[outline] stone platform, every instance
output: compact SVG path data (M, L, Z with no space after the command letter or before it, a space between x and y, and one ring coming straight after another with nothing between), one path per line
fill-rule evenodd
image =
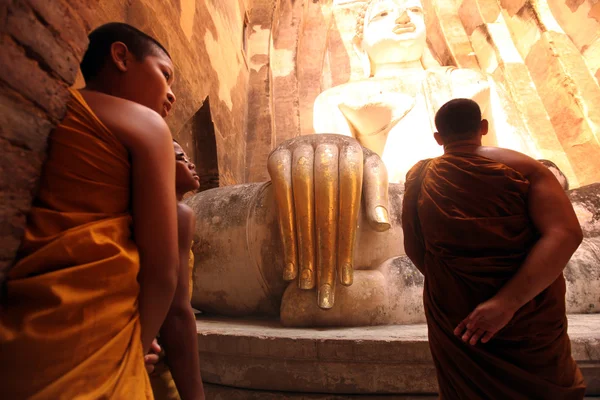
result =
M200 316L197 321L198 339L203 378L207 385L208 399L296 399L335 400L347 398L374 399L422 399L435 398L437 387L435 372L428 346L426 325L383 326L355 328L315 329L283 328L275 321L214 318ZM584 374L588 388L588 396L600 396L600 314L569 315L569 330L573 354Z

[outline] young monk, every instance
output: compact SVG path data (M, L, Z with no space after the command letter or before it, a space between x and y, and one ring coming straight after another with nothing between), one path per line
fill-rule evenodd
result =
M200 185L198 176L195 170L195 166L189 159L178 142L173 141L176 164L176 194L178 202L177 209L179 240L179 275L176 293L166 319L160 330L160 343L166 350L167 358L159 361L150 377L155 399L160 400L167 400L190 399L197 400L204 399L204 393L200 370L195 319L191 305L193 254L190 249L195 228L195 219L192 209L182 202L184 195L189 192L198 189Z
M431 351L436 367L441 399L583 399L585 388L581 373L572 357L565 310L565 280L561 272L582 240L582 232L571 204L553 173L542 164L520 153L504 149L482 146L481 139L487 132L488 125L475 102L465 99L456 99L445 104L436 115L435 140L444 147L444 156L417 163L407 175L402 217L406 253L425 276L424 301Z
M48 158L42 173L39 192L32 208L16 265L9 271L0 316L0 373L2 398L10 399L152 399L151 387L144 365L144 357L166 316L176 290L178 257L177 206L175 191L175 167L170 132L164 120L175 100L171 88L174 72L170 55L156 40L126 24L112 23L100 27L89 35L89 46L80 66L87 85L82 91L72 91L66 116L49 138Z

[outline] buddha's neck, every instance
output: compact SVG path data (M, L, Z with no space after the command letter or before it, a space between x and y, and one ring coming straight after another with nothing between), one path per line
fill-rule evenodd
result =
M408 72L414 72L415 70L422 71L424 70L420 60L414 60L416 61L393 63L389 63L385 64L377 65L374 70L374 77L379 78L396 77Z

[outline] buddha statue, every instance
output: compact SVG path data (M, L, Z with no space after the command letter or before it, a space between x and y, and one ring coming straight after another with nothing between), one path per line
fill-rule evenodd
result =
M512 114L511 101L502 101L504 107L494 107L491 99L495 97L507 99L506 93L502 90L488 77L478 71L451 67L426 67L427 43L424 10L420 0L368 0L357 18L356 32L353 44L362 62L365 78L348 82L324 91L315 100L313 112L313 125L316 133L334 133L355 137L361 145L370 149L381 157L388 171L389 182L402 183L407 172L418 160L442 155L442 149L431 138L435 129L433 119L439 107L453 98L470 98L478 103L484 116L490 123L491 129L485 144L502 146L534 156L538 156L526 139L527 135L522 121L507 116ZM505 123L510 119L512 126Z
M363 61L365 78L333 87L321 93L314 102L313 123L316 134L336 134L354 138L363 148L371 150L368 155L347 144L335 144L330 139L312 140L298 138L278 148L270 155L268 166L278 206L285 257L284 279L290 281L298 278L298 288L307 290L317 287L318 306L323 309L332 308L335 302L336 282L349 287L352 283L355 269L366 268L353 263L358 211L363 197L367 219L375 231L384 231L390 227L387 191L388 183L402 183L407 172L417 161L441 155L443 150L433 139L435 112L451 98L470 98L477 102L490 123L490 132L486 137L487 145L497 145L537 156L536 151L529 146L523 123L517 118L511 118L510 101L491 101L507 97L505 93L488 77L477 71L452 67L425 68L424 56L427 43L424 11L420 0L368 0L359 14L354 44Z
M355 43L363 57L366 77L328 89L319 95L314 104L314 124L316 135L301 136L282 143L269 155L268 166L271 182L231 186L202 192L187 200L197 215L194 251L196 258L193 305L204 312L240 317L253 315L277 317L287 326L352 326L424 322L421 297L423 278L404 254L400 215L404 175L417 160L441 155L442 151L433 138L433 118L438 108L451 98L464 97L473 99L480 105L491 126L490 143L538 156L528 145L519 120L507 125L508 113L503 107L493 107L491 99L503 96L494 83L479 72L451 67L424 68L422 58L427 44L423 8L419 0L369 0L359 18ZM584 285L599 284L595 282L580 282Z

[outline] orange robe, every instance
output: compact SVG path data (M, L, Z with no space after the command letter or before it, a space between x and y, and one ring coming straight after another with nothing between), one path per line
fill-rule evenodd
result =
M130 206L131 188L131 168L127 149L98 119L77 91L73 91L66 116L49 138L49 155L42 174L39 193L33 205L17 262L8 275L0 313L0 398L13 399L152 399L149 380L144 365L138 309L138 286L139 254L132 239Z
M407 174L402 219L404 233L416 239L416 252L422 255L421 269L425 277L424 300L430 347L436 368L441 398L446 400L455 399L582 399L585 391L582 375L571 355L565 307L565 282L562 275L550 286L518 311L511 322L486 344L468 345L453 334L453 330L477 305L493 296L518 270L539 236L528 215L527 197L530 184L521 174L507 166L484 157L471 154L447 154L436 159L421 161Z
M180 396L169 367L166 361L166 356L164 351L162 351L159 360L155 366L154 372L150 375L150 379L154 396L156 400L180 400ZM194 254L190 248L188 261L189 273L189 297L191 302L193 291L193 280L194 258Z

